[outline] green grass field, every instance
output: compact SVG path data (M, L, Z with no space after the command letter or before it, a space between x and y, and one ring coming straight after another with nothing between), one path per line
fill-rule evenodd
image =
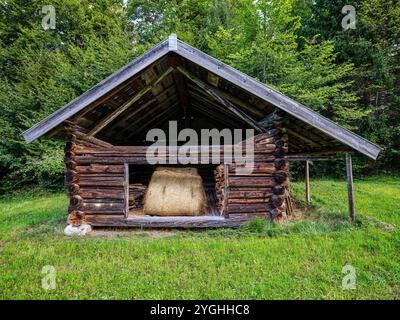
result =
M348 222L345 181L323 180L311 181L313 206L303 220L277 225L256 221L237 230L225 229L202 231L175 231L171 232L137 231L102 232L83 238L68 238L61 233L65 225L67 201L63 194L21 196L0 199L0 298L5 299L400 299L400 177L373 177L355 181L357 220L355 224ZM42 288L42 268L47 265L55 266L56 274L56 290L46 290ZM356 269L356 290L342 290L343 268L348 263ZM293 191L299 198L303 198L303 182L293 183Z

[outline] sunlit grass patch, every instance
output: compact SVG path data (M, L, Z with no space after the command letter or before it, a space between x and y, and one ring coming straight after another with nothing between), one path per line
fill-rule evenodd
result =
M400 234L399 230L400 212L398 197L400 186L400 178L375 177L364 180L355 180L357 222L352 224L348 218L345 182L325 179L312 180L312 206L300 220L279 224L274 224L258 219L237 229L218 229L203 231L184 231L180 230L158 231L106 229L84 238L70 238L63 235L62 231L66 221L67 198L62 194L20 196L0 199L0 297L10 299L61 299L298 299L398 299L400 295ZM342 269L348 263L356 269L357 281L357 290L342 290ZM55 290L44 290L41 286L42 268L48 264L57 270ZM304 182L294 182L292 187L297 198L303 198Z

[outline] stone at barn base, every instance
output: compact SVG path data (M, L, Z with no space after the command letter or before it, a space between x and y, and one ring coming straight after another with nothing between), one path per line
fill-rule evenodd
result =
M74 226L70 224L64 229L64 234L68 236L83 236L91 232L92 231L92 227L91 226L87 224L83 224L79 226Z

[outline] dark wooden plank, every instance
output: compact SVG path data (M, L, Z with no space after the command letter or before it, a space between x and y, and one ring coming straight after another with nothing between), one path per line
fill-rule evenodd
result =
M182 107L187 127L189 127L188 122L189 116L188 112L189 106L189 98L185 80L181 73L180 74L177 70L174 70L173 75L172 73L174 83L181 107ZM177 61L176 56L172 55L169 58L170 65L175 69L178 65Z
M210 215L216 216L220 216L220 214L217 207L216 206L217 202L215 190L213 185L209 187L207 187L205 188L206 198L207 196L208 210Z
M84 202L82 206L82 211L90 213L107 214L116 214L120 213L124 215L125 205L123 202L119 203L108 203L104 202L100 203L92 203Z
M329 155L323 156L325 155L317 156L300 156L292 155L288 154L290 155L285 156L285 159L289 161L329 161L341 159L344 157L340 155Z
M306 203L309 207L311 203L310 185L309 165L309 161L305 161L305 180L306 198Z
M123 188L120 187L115 189L108 188L94 187L89 187L81 186L83 187L79 189L79 195L80 195L85 199L97 199L101 201L101 199L120 200L124 200L125 198L124 192Z
M212 99L210 99L210 97L206 92L196 85L191 83L188 83L189 92L191 97L201 106L205 106L209 108L208 109L216 111L221 115L225 115L233 119L238 120L242 123L247 125L247 122L246 122L235 114L230 111L226 108L222 106L216 101Z
M167 87L160 93L156 96L152 98L136 108L132 110L132 113L128 108L128 114L124 115L123 119L122 119L114 124L110 125L109 130L112 131L117 128L122 126L123 127L130 123L130 121L129 120L143 110L144 110L149 107L154 103L161 100L164 104L164 101L171 97L167 94L171 92L171 88L173 93L174 91L174 84L171 84L173 85Z
M287 128L289 135L293 135L300 140L304 141L305 142L311 146L317 147L321 145L317 142L309 138L302 134L297 132L290 128Z
M226 217L228 217L228 210L229 192L229 165L225 163L224 166L224 188L223 190L224 194L224 198L223 209L224 207L223 215Z
M124 183L124 179L123 177L107 178L97 178L79 177L79 182L78 182L81 187L123 187Z
M150 228L184 228L188 229L195 228L209 228L226 227L235 228L253 219L253 217L248 215L238 215L227 218L220 216L208 216L186 217L179 217L175 216L171 217L158 217L144 216L130 217L126 219L122 216L108 216L92 215L87 216L88 223L95 227L127 227Z
M244 100L240 98L234 96L225 91L223 91L217 88L214 88L215 91L222 96L236 105L240 106L241 108L257 117L262 117L265 113L256 108L256 106L248 104L248 100Z
M117 117L137 101L151 90L155 86L159 83L175 69L169 68L163 73L154 79L153 81L140 91L133 97L117 109L112 112L112 113L108 115L99 122L96 125L87 135L88 137L92 137L96 134L103 129Z
M123 174L124 172L124 167L121 165L101 165L91 164L87 166L76 166L75 171L79 174L105 174L110 173Z
M273 177L268 178L263 176L261 177L239 177L233 176L229 178L229 183L231 187L254 187L252 186L261 187L271 187L275 185L276 183Z

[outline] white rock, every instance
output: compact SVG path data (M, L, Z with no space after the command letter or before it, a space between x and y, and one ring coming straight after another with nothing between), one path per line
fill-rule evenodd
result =
M68 236L83 236L91 232L92 230L91 226L87 224L83 224L79 226L74 226L70 224L64 229L64 234Z

